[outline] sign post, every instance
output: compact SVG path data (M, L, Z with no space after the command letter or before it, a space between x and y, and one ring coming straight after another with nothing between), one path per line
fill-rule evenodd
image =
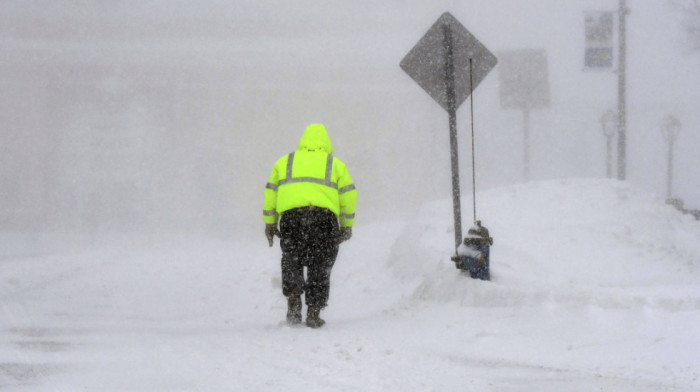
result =
M461 216L461 202L459 176L456 116L454 65L454 52L452 36L452 30L448 23L441 26L443 34L443 41L445 52L445 78L447 102L447 108L449 120L450 138L450 146L452 181L453 211L454 221L454 228L456 245L458 247L462 237L461 228L461 219L457 219Z
M400 64L401 68L412 78L439 104L448 112L450 132L450 149L452 173L452 188L455 240L455 250L462 243L457 138L456 110L495 66L497 62L496 57L487 49L456 19L449 13L445 12L439 18L403 59Z
M530 179L530 115L532 109L549 107L550 101L550 94L548 76L547 56L545 50L529 49L500 52L501 64L499 68L500 90L500 98L502 109L518 109L523 111L523 177L526 182Z
M599 11L597 12L587 12L585 16L585 25L586 47L584 64L586 69L612 70L614 65L614 11ZM626 0L618 0L619 8L617 12L618 22L617 72L618 76L617 144L617 179L626 180L626 152L627 148L626 137L627 131L626 118L626 17L629 11L626 5Z

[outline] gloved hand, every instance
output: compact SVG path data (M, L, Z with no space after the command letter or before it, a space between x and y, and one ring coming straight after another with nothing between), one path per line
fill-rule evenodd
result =
M457 269L462 269L462 256L456 254L451 257L451 260L454 262Z
M265 231L265 235L268 240L269 246L272 247L273 245L273 239L275 235L280 236L280 233L277 227L277 224L266 224Z
M350 239L352 236L352 228L350 227L341 227L340 230L338 242L339 244Z

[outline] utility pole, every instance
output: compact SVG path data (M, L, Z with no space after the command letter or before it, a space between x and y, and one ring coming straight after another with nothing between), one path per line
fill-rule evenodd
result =
M626 16L629 11L626 6L626 0L619 0L619 9L618 13L619 19L619 47L618 70L618 169L618 180L626 180Z

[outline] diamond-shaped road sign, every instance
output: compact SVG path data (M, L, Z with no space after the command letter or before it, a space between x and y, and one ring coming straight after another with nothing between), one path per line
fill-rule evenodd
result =
M402 60L400 64L401 68L412 78L436 101L445 109L449 110L448 104L447 81L447 46L445 40L445 30L446 26L451 32L452 38L452 54L454 70L455 109L459 107L486 76L496 66L497 58L482 44L455 18L449 12L443 13L427 32ZM472 61L472 77L474 86L470 88L470 57Z

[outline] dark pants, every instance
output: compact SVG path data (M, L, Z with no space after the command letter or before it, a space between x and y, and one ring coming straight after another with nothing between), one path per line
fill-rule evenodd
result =
M281 262L283 294L288 297L293 296L298 296L304 293L307 306L322 308L326 306L328 301L330 285L330 273L338 253L338 244L339 228L337 218L333 212L327 209L315 207L306 207L289 210L283 213L280 220L281 248L283 253ZM303 268L307 266L307 278L305 282Z

